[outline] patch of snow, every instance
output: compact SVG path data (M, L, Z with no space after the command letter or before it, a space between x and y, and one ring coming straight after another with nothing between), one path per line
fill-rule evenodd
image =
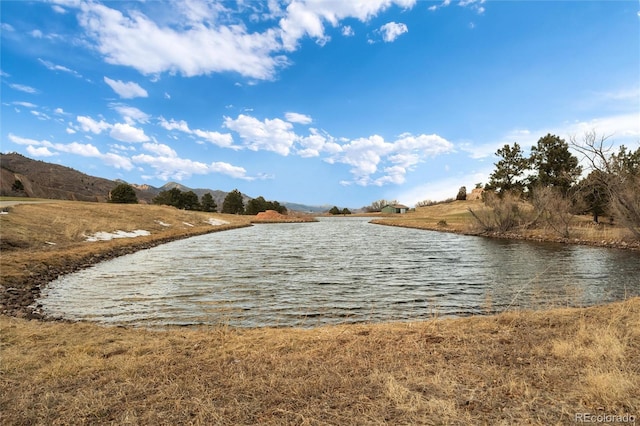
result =
M212 218L209 218L209 220L205 222L213 226L218 226L228 224L229 222L224 220Z
M162 226L166 227L170 227L171 225L159 220L155 220L155 224L156 223Z
M182 223L185 225L191 227L192 227L195 225L185 222Z
M50 245L56 245L56 243L54 242L45 241L45 244Z
M0 211L0 215L5 215L10 214L8 213L10 212L6 211L2 210L4 211Z
M150 232L145 230L136 230L129 232L119 230L112 233L104 232L98 232L91 236L87 236L85 241L90 242L102 241L106 241L118 238L133 238L141 236L146 236L150 235Z

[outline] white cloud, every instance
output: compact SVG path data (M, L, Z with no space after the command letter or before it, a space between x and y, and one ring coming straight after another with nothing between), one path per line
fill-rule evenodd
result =
M237 2L237 10L230 10L232 3L208 3L197 1L169 3L163 6L172 10L153 15L165 17L162 21L156 20L137 9L126 10L124 6L117 9L95 2L80 2L67 5L79 9L78 22L84 28L86 38L108 63L132 67L145 75L156 75L164 72L177 73L187 76L205 75L214 72L235 72L245 77L260 80L273 79L277 71L288 64L289 60L283 53L296 50L300 39L308 36L322 46L331 39L325 32L325 26L339 27L341 19L352 18L365 22L394 5L404 8L412 8L417 0L361 0L339 1L295 0L287 2L285 11L278 2L270 0L267 5L256 5L246 2ZM254 9L250 21L263 23L260 31L251 32L238 16ZM353 35L352 27L344 26L341 31L346 35Z
M68 144L54 144L55 149L64 152L82 156L85 157L101 157L101 154L98 148L91 144L82 144L77 142L73 142Z
M9 84L9 88L10 87L16 90L31 94L36 94L40 92L36 89L30 86L21 84Z
M355 0L349 1L323 2L319 1L293 1L287 6L286 15L280 21L281 35L284 49L291 51L295 50L300 39L307 36L321 40L326 37L324 30L324 23L326 22L334 27L338 26L340 20L347 18L354 18L364 22L374 17L379 13L394 5L404 8L412 8L417 0Z
M173 157L177 157L177 152L167 145L163 144L153 143L143 143L142 148L157 155L162 156Z
M113 103L109 105L109 106L120 114L123 118L127 124L132 124L136 122L141 123L148 123L151 117L150 115L145 113L137 108L122 104Z
M174 150L166 145L146 143L148 144L143 144L143 148L156 155L140 154L131 158L135 163L147 165L153 168L156 172L155 177L164 180L174 179L179 181L190 177L195 174L204 175L214 173L218 173L241 179L250 180L254 178L246 177L246 169L223 162L213 162L209 164L188 159L180 158Z
M36 140L17 136L10 133L9 138L12 142L23 145L29 145L26 150L31 153L38 153L42 156L48 152L49 156L58 154L55 151L67 153L87 157L98 158L106 164L120 169L133 170L133 165L128 158L112 153L102 153L94 145L88 144L82 144L75 142L67 144L57 143L53 143L47 140Z
M38 118L38 119L43 120L48 120L51 118L46 114L35 110L31 110L30 113Z
M186 133L192 133L188 125L185 120L176 121L172 118L169 122L161 116L159 120L161 126L167 130L171 131L172 130L179 130Z
M215 16L204 10L190 15L190 22L177 22L173 25L160 25L138 11L132 11L127 14L98 3L87 3L82 6L79 21L95 44L95 48L102 54L108 63L133 67L144 74L156 74L164 72L179 73L186 76L204 75L213 72L237 72L245 76L261 79L271 79L276 69L287 62L284 58L274 53L280 49L275 29L268 29L261 33L248 33L244 25L224 25L216 26ZM176 17L183 19L183 15Z
M7 32L13 32L15 31L14 27L7 23L4 23L4 22L0 24L0 29Z
M148 97L147 91L140 86L134 82L124 82L120 80L113 80L105 76L104 79L105 83L111 87L121 98L126 99L130 99L138 97Z
M214 131L207 131L196 129L193 132L194 135L207 141L217 146L229 148L238 149L239 147L233 146L233 138L230 134L226 133L221 133Z
M66 131L69 134L75 134L76 132L77 131L72 128L68 127L67 126Z
M362 186L375 185L379 186L389 183L399 184L404 182L406 173L412 170L412 168L425 159L453 151L453 144L438 135L427 135L423 134L416 136L406 133L399 136L395 142L386 142L381 136L375 135L350 141L340 146L340 151L329 157L331 162L338 162L352 166L351 171L354 180L342 182L346 184L355 183ZM380 177L379 168L383 169Z
M462 7L468 7L475 11L479 14L483 14L485 10L484 6L482 6L485 2L485 0L460 0L457 4ZM428 8L431 11L435 11L440 8L449 6L451 4L451 0L445 0L439 5L433 5Z
M52 71L60 71L71 74L77 77L81 77L81 75L77 72L64 66L55 64L49 61L44 60L38 57L38 61L48 69Z
M246 171L243 167L235 166L225 162L212 162L209 167L211 171L222 174L227 175L231 177L243 179L248 180L254 180L246 176Z
M29 145L26 149L28 153L32 156L37 157L48 157L57 155L58 154L52 152L46 147L40 147L36 148L36 147Z
M58 5L53 5L52 7L53 11L59 14L66 14L67 12L67 10L62 7Z
M147 136L146 136L143 130L132 126L130 124L122 123L117 123L111 128L110 136L115 139L124 142L128 142L132 143L139 142L145 142L151 139Z
M297 154L302 157L316 157L320 155L321 151L332 152L331 147L336 146L340 149L339 145L336 144L330 136L321 134L317 129L311 128L310 131L310 135L306 137L301 137L298 142L302 148L297 150Z
M377 135L351 140L341 138L337 139L326 133L314 128L309 128L309 136L295 134L292 123L277 119L261 121L251 116L241 114L235 120L225 116L223 126L239 134L244 146L249 149L273 151L282 155L293 153L302 157L313 157L324 156L324 160L331 164L339 163L349 165L353 180L344 183L349 184L354 183L364 186L404 182L406 173L412 171L416 165L428 158L453 151L453 144L440 136L423 134L415 136L407 133L400 135L395 141L389 142ZM301 119L295 115L287 118Z
M309 124L313 121L311 117L307 115L293 112L286 112L285 115L286 120L292 123L302 124L304 125Z
M11 104L21 106L27 108L35 108L38 106L34 104L29 102L17 101L15 101Z
M404 23L388 22L390 23L385 24L380 27L380 31L382 32L383 36L383 40L386 42L392 42L396 40L399 36L409 31L407 27Z
M9 140L14 143L21 145L36 145L36 146L44 144L52 144L46 140L42 141L38 141L33 139L25 138L9 133L8 136Z
M99 134L103 131L111 128L111 125L102 120L98 122L89 117L83 116L77 116L77 120L80 125L81 129L86 132L91 132L95 134Z
M284 156L288 155L294 143L298 137L292 130L293 125L290 123L277 118L272 120L268 119L261 121L253 117L241 114L235 119L224 116L224 127L237 132L247 148L255 151L262 150L272 151Z
M342 27L342 35L349 37L355 35L355 33L351 26L346 25Z
M160 126L170 131L174 130L178 130L188 134L193 135L215 145L227 148L238 149L240 148L233 145L233 138L230 134L213 131L207 131L199 129L191 130L187 122L183 120L177 121L173 119L167 121L164 117L160 117L159 122Z
M42 38L43 36L43 34L41 30L37 29L30 31L30 35L35 38Z

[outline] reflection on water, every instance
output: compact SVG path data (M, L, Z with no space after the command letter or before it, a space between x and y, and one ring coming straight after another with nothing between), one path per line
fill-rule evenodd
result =
M48 315L108 323L152 326L226 323L236 326L313 326L330 323L424 319L437 315L464 315L503 310L509 307L538 307L550 304L590 305L640 294L640 254L629 251L491 239L375 225L362 218L321 218L319 222L300 224L268 224L211 234L174 242L112 260L61 278L51 283L39 301Z

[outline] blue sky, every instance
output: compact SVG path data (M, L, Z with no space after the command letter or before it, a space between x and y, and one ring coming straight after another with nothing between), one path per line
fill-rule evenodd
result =
M194 188L238 189L247 194L280 201L360 207L380 199L396 199L410 206L421 200L440 200L455 196L459 187L488 181L498 147L517 142L527 150L548 132L569 140L591 130L635 149L640 142L640 3L636 1L554 1L276 0L111 2L56 0L48 2L1 1L1 150L68 166L96 176L158 186L173 180Z

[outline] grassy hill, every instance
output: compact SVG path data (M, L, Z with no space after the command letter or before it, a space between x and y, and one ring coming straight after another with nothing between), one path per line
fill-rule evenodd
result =
M88 201L106 201L110 190L116 186L117 182L106 179L90 176L68 167L31 159L16 153L0 154L0 196L21 196L25 197Z

